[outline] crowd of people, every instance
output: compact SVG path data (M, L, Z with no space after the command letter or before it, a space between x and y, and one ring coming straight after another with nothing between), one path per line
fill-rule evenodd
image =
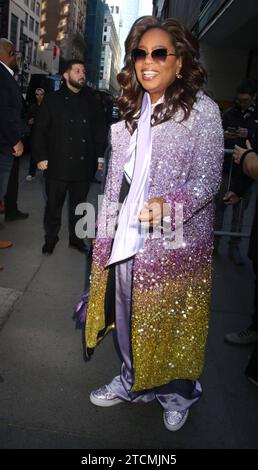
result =
M26 112L24 101L14 77L17 65L15 47L9 40L2 38L0 42L0 83L1 91L0 144L0 198L6 221L28 218L29 214L19 210L17 206L20 157L26 152L30 152L30 163L26 179L29 183L35 177L37 169L41 170L46 204L44 218L45 242L42 248L44 254L52 254L56 245L61 224L61 214L67 192L69 196L69 246L85 253L87 248L83 240L76 236L75 229L78 218L75 214L75 207L86 200L90 182L98 168L102 171L104 155L108 140L108 128L105 110L93 92L86 85L85 64L79 60L71 60L66 63L63 75L63 86L55 93L45 94L45 90L41 88L35 89L35 101ZM1 240L0 248L7 248L12 246L12 242L8 240Z
M239 247L241 240L241 231L243 223L244 210L248 207L253 180L257 179L257 162L255 153L258 149L258 119L257 86L253 80L244 80L236 90L234 104L222 114L222 120L224 132L225 152L221 187L216 199L215 230L221 230L223 226L223 215L227 206L232 204L233 212L231 227L232 236L229 241L229 255L235 265L240 267L244 262ZM251 233L248 254L253 266L254 278L254 288L253 311L250 324L242 330L230 332L225 335L225 342L234 345L248 345L258 342L258 196L255 211ZM258 385L258 359L257 346L255 346L254 352L246 369L246 374L250 380ZM215 238L215 250L218 250L220 237ZM232 150L232 155L227 153L228 148Z
M46 203L43 221L45 240L41 250L44 255L52 255L59 238L63 205L68 193L69 246L87 254L89 248L75 230L78 219L75 208L86 200L89 187L97 169L103 173L106 149L111 148L102 207L98 217L97 234L91 249L91 276L80 306L84 309L86 354L91 357L96 346L109 330L114 329L121 367L117 376L90 393L90 402L99 407L108 407L124 402L148 402L156 399L162 407L164 426L170 431L178 431L187 420L191 406L203 396L200 378L204 365L209 318L214 247L219 250L219 233L222 229L224 210L229 203L233 205L232 233L241 230L243 206L247 207L252 180L258 179L256 87L249 79L237 88L233 107L221 114L218 106L204 91L206 72L200 61L198 41L181 23L173 19L162 20L147 15L134 23L125 43L125 63L117 78L121 89L118 104L121 120L110 128L112 116L109 100L103 101L101 94L94 94L86 85L86 71L83 61L76 59L68 61L63 72L63 85L55 93L46 93L42 87L35 90L35 103L28 111L24 122L22 97L14 76L16 68L16 53L14 45L8 39L0 39L0 196L7 220L26 219L30 215L18 209L18 175L20 158L24 152L23 137L29 134L26 147L30 154L27 183L35 177L37 169L42 172ZM226 334L226 341L233 344L249 344L257 341L254 352L246 369L247 377L258 386L258 212L257 207L248 251L255 273L253 322L243 331ZM229 241L229 255L236 266L243 263L239 247L240 237L234 236ZM0 248L9 248L13 242L3 239ZM216 197L216 214L214 226L214 202ZM234 155L230 166L228 153ZM177 237L183 229L183 238ZM217 234L214 245L214 228Z

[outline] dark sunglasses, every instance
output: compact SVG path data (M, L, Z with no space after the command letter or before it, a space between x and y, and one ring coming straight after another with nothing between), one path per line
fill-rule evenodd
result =
M142 62L140 61L145 61L147 56L150 54L154 62L165 62L167 58L167 56L176 56L176 54L174 53L168 53L168 50L165 48L159 48L154 50L150 53L147 53L145 50L139 48L133 49L131 54L133 63Z

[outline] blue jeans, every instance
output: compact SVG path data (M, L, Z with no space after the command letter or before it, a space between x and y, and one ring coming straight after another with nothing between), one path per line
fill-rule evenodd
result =
M5 195L7 191L8 182L10 173L12 168L13 160L14 157L11 155L7 156L0 153L0 200L3 200Z

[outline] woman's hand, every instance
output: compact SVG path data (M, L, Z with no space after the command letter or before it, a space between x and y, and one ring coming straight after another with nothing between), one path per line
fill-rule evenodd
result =
M162 198L152 198L148 200L148 201L144 203L144 207L143 208L138 216L138 220L142 223L144 223L148 222L149 226L154 228L155 227L161 225L162 220L164 215L163 212L163 204L165 204L165 200Z
M249 140L246 140L246 148L243 148L237 145L235 145L233 152L233 157L236 164L240 164L241 159L243 154L246 150L252 149L252 148L251 144Z

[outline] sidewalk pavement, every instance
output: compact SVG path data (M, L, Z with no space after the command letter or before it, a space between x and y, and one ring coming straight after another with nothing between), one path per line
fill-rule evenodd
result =
M1 259L6 269L0 274L0 397L0 448L39 449L187 449L258 448L258 389L245 378L244 372L252 347L232 347L223 342L224 333L247 326L252 309L253 278L251 263L246 259L244 267L234 267L226 255L226 241L221 245L220 254L216 256L214 266L212 312L205 370L201 380L205 392L199 403L191 409L188 421L184 427L176 433L169 432L164 428L161 408L156 402L132 405L125 403L111 408L103 409L95 407L89 402L90 391L110 381L119 371L119 362L113 347L112 335L108 336L96 350L90 362L84 363L82 355L81 330L76 330L72 318L74 306L82 294L84 282L85 256L68 247L68 235L65 209L63 215L63 227L60 234L60 240L53 255L47 258L40 253L43 240L42 218L44 202L38 178L28 183L25 179L28 162L25 157L22 163L19 208L31 214L27 220L6 223L0 233L2 239L12 239L13 247L7 250L1 250ZM100 185L92 184L91 197L95 198ZM242 251L246 253L247 241L242 243ZM249 213L247 223L251 221Z

